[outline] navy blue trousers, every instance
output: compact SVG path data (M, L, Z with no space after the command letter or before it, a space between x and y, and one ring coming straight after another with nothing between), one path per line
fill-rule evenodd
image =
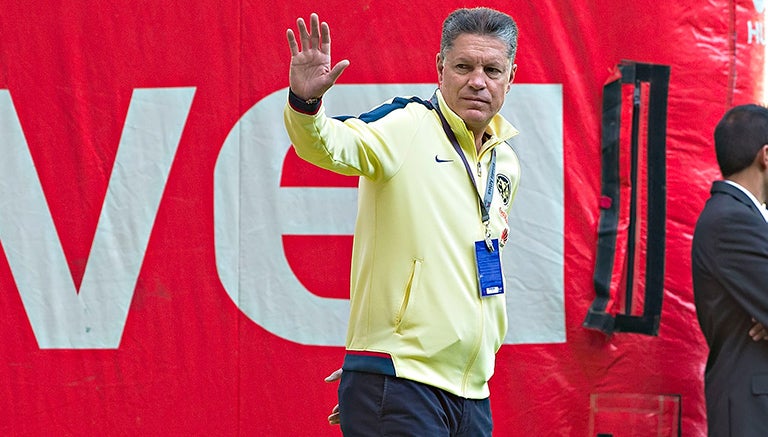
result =
M346 437L396 436L401 437L490 437L492 433L492 422L489 398L479 400L463 398L434 387L405 379L384 375L352 371L343 371L338 391L341 430Z

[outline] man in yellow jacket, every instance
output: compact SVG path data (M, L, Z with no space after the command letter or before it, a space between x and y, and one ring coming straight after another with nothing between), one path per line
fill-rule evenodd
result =
M287 33L291 53L290 90L284 114L286 128L298 155L313 164L341 174L361 176L351 269L351 310L339 396L339 419L344 435L412 435L491 436L492 427L488 384L507 326L500 252L508 237L507 215L520 179L519 157L506 142L518 131L498 114L516 73L517 26L510 16L488 8L454 10L444 21L440 50L436 57L439 88L428 101L415 97L397 97L358 117L334 118L326 116L322 98L349 64L345 59L331 67L329 26L312 13L308 29L302 18L298 18L298 39L291 29Z

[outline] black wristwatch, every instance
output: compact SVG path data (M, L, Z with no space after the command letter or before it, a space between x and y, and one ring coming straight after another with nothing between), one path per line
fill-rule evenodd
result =
M293 91L289 89L289 102L292 107L298 111L304 113L308 114L312 114L316 113L319 109L322 97L315 97L307 99L303 99L296 95Z

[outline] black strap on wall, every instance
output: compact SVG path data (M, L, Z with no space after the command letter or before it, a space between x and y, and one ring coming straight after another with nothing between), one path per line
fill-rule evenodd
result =
M665 259L666 185L666 127L668 90L670 71L670 66L638 63L624 61L619 66L620 78L605 85L603 93L602 138L602 186L600 203L601 211L599 222L596 261L593 279L596 295L583 323L583 327L599 330L609 334L616 332L633 332L657 336L660 321L663 295ZM638 229L637 216L637 204L640 194L634 188L629 203L629 219L627 245L627 263L624 313L612 314L605 311L611 299L610 287L613 273L617 234L620 214L620 185L619 162L621 146L622 86L634 86L632 97L632 125L629 149L631 154L630 182L632 187L638 187L638 174L642 105L641 92L643 83L648 83L647 128L647 226L645 262L645 298L642 316L631 315L633 297L635 260L638 255L635 244Z
M588 311L584 324L586 328L597 329L608 333L613 332L615 323L614 317L606 312L606 308L610 300L610 287L614 260L616 239L619 217L619 199L620 195L619 174L619 148L622 94L621 81L617 79L605 85L603 93L602 132L602 164L602 187L600 204L601 210L598 226L598 235L595 272L593 278L596 293L596 297Z

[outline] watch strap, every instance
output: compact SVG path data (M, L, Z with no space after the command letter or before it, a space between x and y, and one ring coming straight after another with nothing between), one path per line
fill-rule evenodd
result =
M289 89L288 100L291 107L298 112L303 113L309 115L313 115L318 112L322 102L322 98L317 98L303 99L296 95L293 91Z

